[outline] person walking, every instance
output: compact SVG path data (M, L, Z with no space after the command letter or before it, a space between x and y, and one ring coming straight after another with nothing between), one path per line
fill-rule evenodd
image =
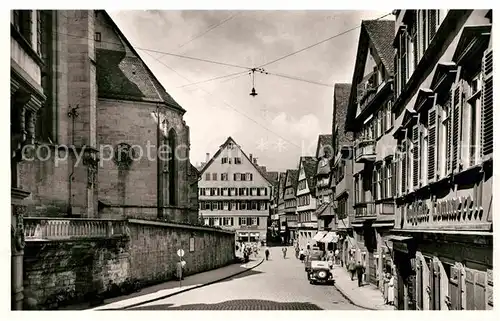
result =
M390 274L384 270L383 288L384 300L384 304L388 304L389 303L388 296L388 291L390 278Z
M388 289L387 299L389 305L394 305L394 276L391 274L389 274Z
M305 254L303 249L300 249L299 256L300 259L303 264L305 258Z
M269 258L269 254L270 255L269 249L266 248L265 252L266 260L270 259Z
M298 260L299 258L300 250L298 246L296 246L295 249L295 255Z
M286 257L287 249L288 248L284 247L282 249L283 255L284 260Z
M361 287L363 282L363 274L365 269L363 265L362 265L360 261L358 261L358 262L355 269L356 271L358 282L358 287Z
M352 280L353 282L356 271L356 267L354 261L355 260L351 257L348 264L348 270L351 276L351 282Z

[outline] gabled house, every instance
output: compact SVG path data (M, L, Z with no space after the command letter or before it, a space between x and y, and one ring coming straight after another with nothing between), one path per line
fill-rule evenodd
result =
M318 205L325 203L330 203L332 199L332 191L329 184L330 173L331 171L330 165L330 161L333 157L332 134L326 135L319 135L318 140L316 152L317 166L315 174L316 188L316 194Z
M273 241L279 237L279 227L278 204L278 199L279 177L281 173L277 172L267 172L266 175L268 179L272 184L271 189L271 198L269 212L268 222L268 226L267 241Z
M338 247L341 256L344 262L348 262L350 254L356 249L356 243L351 224L354 220L354 209L353 170L354 162L352 133L345 132L345 123L351 85L342 83L334 85L333 110L333 147L334 155L331 162L332 168L330 179L330 183L333 193L333 203L335 218L335 228L340 237L340 243Z
M280 216L280 225L285 227L281 229L283 244L292 244L293 241L297 239L297 204L296 195L298 175L298 170L294 169L287 169L285 177L284 193L283 197L284 203L284 215Z
M205 224L211 226L219 226L236 231L236 241L243 242L256 242L267 241L267 228L272 188L272 184L268 178L258 166L251 153L247 156L233 138L228 137L226 141L222 144L214 155L204 166L200 172L201 179L198 184L199 188L200 215Z
M362 262L366 269L366 281L379 287L383 285L383 270L386 266L391 264L387 243L389 231L394 225L394 155L396 150L394 140L391 135L386 135L393 127L392 101L393 95L394 54L392 46L394 34L394 21L388 20L362 21L352 84L350 93L345 125L345 130L354 134L354 157L355 165L353 169L354 179L354 220L350 223L353 228L356 241L356 250L355 259Z
M297 179L296 197L297 201L298 231L298 241L300 248L305 249L307 244L314 245L313 237L316 235L317 229L317 219L315 212L317 208L316 191L316 185L315 178L317 166L317 159L312 156L302 156L300 158Z

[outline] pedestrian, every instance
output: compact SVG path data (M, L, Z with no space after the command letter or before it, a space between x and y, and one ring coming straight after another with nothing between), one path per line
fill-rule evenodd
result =
M389 306L390 305L394 305L394 276L391 274L389 274L388 291L387 298Z
M330 269L333 269L333 252L331 251L329 251L327 255L327 259L328 265Z
M351 281L355 280L354 279L355 274L356 270L356 265L355 267L354 259L351 257L349 260L348 266L348 270L351 276Z
M310 250L310 244L311 243L307 242L306 249L309 250Z
M338 264L339 262L339 251L337 248L334 253L335 264Z
M299 255L301 262L304 262L305 256L304 250L302 249L300 249L299 254Z
M363 274L365 269L363 265L362 265L360 261L358 261L358 262L355 269L356 271L358 282L358 287L361 287L362 285Z
M286 257L287 249L288 248L284 247L282 249L283 255L284 260Z
M298 260L299 258L300 250L298 246L295 248L295 255Z
M270 253L269 249L266 248L265 252L266 260L270 259L269 258Z
M384 270L383 288L384 300L384 304L388 304L389 303L388 296L388 292L390 277L389 273L388 273Z

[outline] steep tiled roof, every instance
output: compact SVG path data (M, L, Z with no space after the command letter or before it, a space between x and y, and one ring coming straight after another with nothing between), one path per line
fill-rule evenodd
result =
M189 166L190 166L190 170L188 173L188 180L189 184L192 184L197 182L199 178L200 174L196 167L190 163Z
M297 187L298 171L297 169L288 169L286 173L286 181L290 176L292 186L294 189L295 191ZM287 187L286 182L285 180L285 187Z
M362 80L364 76L365 65L371 42L375 49L375 53L381 60L388 72L389 76L394 75L394 49L392 45L395 31L395 22L391 20L363 20L359 38L352 83L349 99L348 110L346 116L346 121L345 130L349 131L353 131L353 121L355 117L357 107L355 103L357 94L357 86Z
M394 73L394 49L393 45L395 28L395 22L392 20L366 20L362 22L362 23L368 33L373 44L378 54L384 65L392 76Z
M318 156L319 148L323 146L329 146L331 147L326 150L327 153L331 152L332 140L332 134L321 134L323 135L319 135L318 140L317 152L317 156ZM328 154L327 156L329 156Z
M209 161L205 164L201 170L199 170L201 176L205 171L213 162L220 154L226 147L229 143L231 143L236 146L240 149L241 153L253 166L257 171L264 179L270 183L271 183L269 180L267 175L265 171L267 167L256 165L246 154L241 147L237 144L233 138L229 136L226 140L219 148L217 151Z
M339 144L340 146L350 143L351 133L345 133L345 125L347 110L349 102L349 97L351 88L351 84L344 83L340 83L334 85L334 119L335 123L334 126L337 125L338 126ZM333 132L335 134L335 126Z
M279 195L277 196L281 199L283 199L284 194L285 186L286 173L280 173L279 180L279 191L278 189Z
M302 156L301 158L301 162L303 165L305 174L310 192L314 195L315 193L315 187L316 183L315 181L315 177L317 166L317 161L316 157L308 156Z
M155 101L162 102L184 113L185 111L166 91L157 79L152 72L142 60L136 51L106 11L102 10L98 10L103 16L115 32L133 54L127 55L124 47L123 50L112 50L96 48L96 68L98 91L98 95L101 97L140 101Z

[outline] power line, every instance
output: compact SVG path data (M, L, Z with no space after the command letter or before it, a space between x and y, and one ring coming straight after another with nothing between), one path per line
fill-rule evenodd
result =
M219 98L220 101L228 107L243 116L256 124L271 133L282 139L283 141L288 143L299 148L301 148L300 146L296 144L291 142L280 135L276 133L260 123L249 116L243 113L233 106L224 100ZM181 77L188 81L190 81L188 78L182 75L172 68L163 62L159 60L148 52L146 52L146 53L161 64L163 65L177 74ZM214 97L214 94L197 85L196 85L199 89L213 97Z
M144 48L135 46L131 46L135 49L139 49L144 51L158 53L162 54L176 57L180 58L193 60L220 65L248 70L252 68L249 67L221 62L205 59L193 57L181 55L163 51ZM65 35L71 37L83 39L93 40L95 39L81 36L58 32L54 32L54 34ZM102 40L101 43L104 43L118 45L124 45L121 43L111 42Z
M361 24L357 26L340 33L323 40L314 44L308 46L296 51L276 59L264 64L259 66L259 68L261 68L277 62L284 59L299 53L307 50L328 41L343 35L357 29L361 27ZM373 20L379 20L383 18L392 14L392 12L375 19Z
M205 31L196 36L185 43L179 46L178 49L179 49L190 43L195 40L198 39L206 34L211 31L217 28L227 22L231 20L235 17L241 13L237 13L235 14L234 14L220 22L215 25L214 25Z
M304 82L317 85L328 87L332 87L333 89L333 85L322 83L305 79L299 78L297 77L284 74L279 74L270 72L266 72L266 74L267 74L280 77L298 81Z
M223 75L208 79L196 82L191 82L188 84L177 87L178 88L184 88L189 86L198 85L203 83L207 83L212 81L221 79L234 76L247 74L249 72L247 71L242 71L244 72L240 72Z

